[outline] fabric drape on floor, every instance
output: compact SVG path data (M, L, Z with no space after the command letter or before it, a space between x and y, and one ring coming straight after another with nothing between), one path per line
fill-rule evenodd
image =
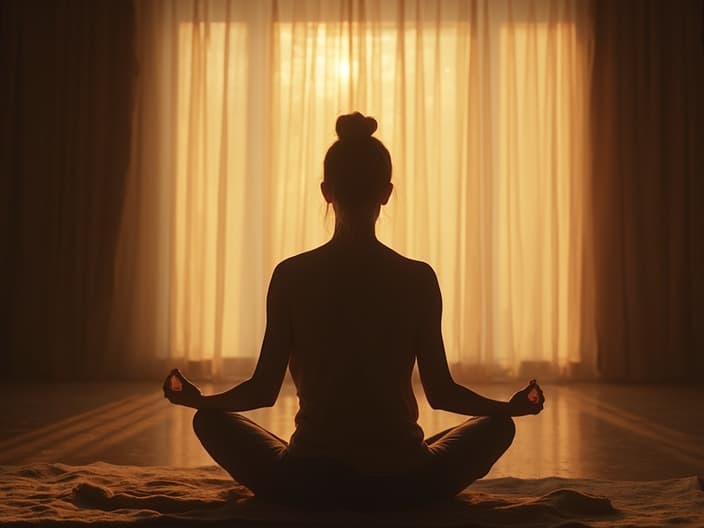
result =
M670 380L686 378L701 381L704 370L704 139L704 5L703 1L603 1L596 3L593 103L593 203L596 276L596 324L599 341L598 365L603 377L615 380Z
M590 79L591 20L587 3L568 0L502 1L290 1L184 0L172 2L137 2L137 46L140 64L130 175L117 262L117 297L113 317L114 342L131 365L142 365L161 359L211 361L216 374L227 361L254 361L263 332L265 291L271 271L279 260L323 243L331 235L332 211L328 216L318 188L325 149L333 142L336 115L358 110L379 119L378 137L388 145L394 162L395 195L380 217L379 238L406 255L430 262L437 270L444 296L444 333L450 361L481 377L518 373L524 361L542 362L552 372L591 358L592 342L589 267L584 265L585 208L588 203L586 144Z
M0 376L16 378L96 377L109 374L112 359L105 345L112 295L114 255L129 157L131 97L136 64L133 49L134 11L130 2L56 1L31 1L5 1L0 4L0 227L2 240L0 329L3 350Z

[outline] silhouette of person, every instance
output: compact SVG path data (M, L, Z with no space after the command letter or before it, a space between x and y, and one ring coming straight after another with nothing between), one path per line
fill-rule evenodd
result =
M327 150L321 192L335 212L335 231L329 243L282 261L274 270L267 295L266 326L261 353L252 378L223 393L205 396L175 368L164 382L164 395L173 403L197 409L193 423L196 434L211 457L235 479L266 500L300 506L371 508L395 507L452 497L487 472L512 443L516 429L512 417L540 413L545 399L535 380L506 402L490 400L454 382L449 370L441 334L441 294L435 273L428 264L406 258L377 241L374 227L381 208L392 193L390 153L373 135L377 121L356 112L336 119L337 141ZM237 412L275 405L287 366L296 386L300 407L295 419L296 429L288 443ZM431 407L474 417L426 439L418 421L418 409L412 387L412 373L416 360L424 390Z

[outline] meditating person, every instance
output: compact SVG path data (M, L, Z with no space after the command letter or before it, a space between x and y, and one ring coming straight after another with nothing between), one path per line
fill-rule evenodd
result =
M163 393L171 402L197 409L193 423L196 435L215 461L258 497L282 504L363 508L407 506L454 496L474 481L484 476L512 443L516 429L512 417L541 413L545 399L535 380L506 402L488 399L454 382L449 370L441 333L441 294L436 276L430 265L404 257L378 241L375 235L376 219L392 193L390 152L372 135L378 126L374 119L355 113L338 117L336 124L338 139L325 154L322 195L335 211L335 231L330 241L320 247L284 260L273 271L267 298L265 334L257 366L250 379L225 392L206 396L176 369L166 377ZM290 442L286 442L237 412L275 405L287 367L296 386L300 406ZM418 422L418 409L412 386L412 374L416 361L427 400L433 408L474 417L426 439Z

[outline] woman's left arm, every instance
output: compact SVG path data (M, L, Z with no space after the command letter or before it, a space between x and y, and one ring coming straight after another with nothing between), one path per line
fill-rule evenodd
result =
M272 275L267 296L266 319L266 330L258 362L252 377L231 389L222 393L203 396L199 392L185 401L180 401L177 394L165 394L171 402L199 409L217 409L234 412L251 410L256 408L273 406L279 394L288 364L292 337L292 331L286 291L289 283L280 263Z

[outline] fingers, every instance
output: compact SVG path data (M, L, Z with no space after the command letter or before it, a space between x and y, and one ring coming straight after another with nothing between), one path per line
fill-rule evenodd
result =
M545 402L545 398L544 393L542 389L534 378L529 383L529 387L534 387L537 389L539 397L539 401L541 405Z
M522 391L527 393L528 392L532 390L533 388L537 386L537 383L535 379L531 379L529 382L529 383Z
M530 392L535 391L532 393L538 396L532 401L533 409L533 414L539 414L544 408L544 404L546 400L544 393L542 389L538 384L536 379L531 379L529 383L528 390Z
M184 379L178 368L173 368L166 377L162 386L163 393L165 398L169 399L173 403L171 396L173 391L172 392L171 380L172 376L176 376L182 380Z
M183 383L181 379L177 376L172 376L171 380L170 381L170 387L173 392L179 392L183 390Z
M538 414L543 411L544 407L543 402L542 400L538 400L537 402L533 404L533 410L534 408L533 414Z

